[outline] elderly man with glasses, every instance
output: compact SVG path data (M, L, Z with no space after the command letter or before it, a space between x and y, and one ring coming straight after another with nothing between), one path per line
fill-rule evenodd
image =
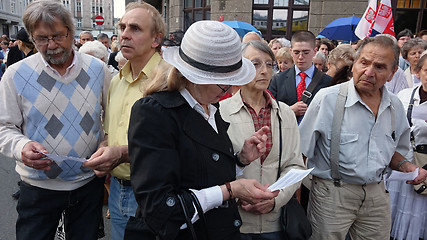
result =
M9 67L0 83L0 112L0 152L16 160L16 169L22 181L20 186L21 194L17 204L18 218L16 225L16 239L54 239L57 225L63 211L65 212L66 239L97 239L97 233L102 214L103 184L105 178L98 178L93 171L82 166L82 162L96 151L104 135L101 122L101 116L108 88L107 84L111 78L105 64L96 58L73 51L74 24L69 11L61 4L54 1L37 1L28 5L23 17L23 21L30 37L37 49L37 53ZM45 154L59 155L64 158L56 160L50 155Z

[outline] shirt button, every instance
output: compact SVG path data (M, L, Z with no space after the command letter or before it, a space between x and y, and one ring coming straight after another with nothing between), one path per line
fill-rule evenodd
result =
M214 161L218 161L220 157L219 154L215 153L212 154L212 158Z
M242 224L240 220L235 220L234 223L235 228L236 227L240 227Z
M173 207L175 204L175 199L172 197L168 197L166 200L166 205L170 207Z

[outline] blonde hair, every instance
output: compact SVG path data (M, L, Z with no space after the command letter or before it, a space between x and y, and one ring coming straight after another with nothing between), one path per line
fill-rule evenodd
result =
M146 96L156 92L167 91L178 91L182 89L186 86L188 82L182 74L173 66L164 61L154 69L153 76L146 81L146 84L140 86L144 96Z
M293 64L293 60L290 49L289 47L282 47L282 48L278 50L275 56L276 58L276 60L282 60L280 61L287 60L288 60L292 62Z

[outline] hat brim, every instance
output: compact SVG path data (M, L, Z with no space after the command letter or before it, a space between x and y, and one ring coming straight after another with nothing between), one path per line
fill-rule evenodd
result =
M237 70L231 72L225 73L218 73L201 70L190 65L181 59L179 52L179 47L168 47L163 50L163 59L170 64L177 68L180 72L185 78L193 83L198 84L210 84L233 85L245 85L253 80L256 74L256 70L252 63L246 58L242 57L242 66Z

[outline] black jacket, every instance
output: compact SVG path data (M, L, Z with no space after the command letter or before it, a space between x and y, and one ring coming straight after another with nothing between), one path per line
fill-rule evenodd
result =
M217 134L206 120L189 105L179 92L159 92L136 101L132 109L128 134L129 142L129 155L131 167L131 183L141 211L136 214L142 216L147 224L153 232L160 235L161 239L191 239L188 230L179 230L185 219L177 198L176 193L189 188L198 190L216 185L220 185L235 179L235 161L231 142L227 134L228 123L223 122L218 110L215 115L218 132ZM238 239L239 229L241 222L235 201L231 201L229 208L215 208L205 213L210 239ZM184 193L187 207L190 211L190 219L195 212L188 193ZM200 234L200 220L194 224L197 233ZM170 206L173 201L177 204Z
M279 74L274 75L268 89L276 99L285 103L290 106L291 106L297 102L296 82L295 77L295 66L292 67L283 72L277 73ZM330 80L331 82L331 77L325 74L324 74L321 80L312 93L312 97L308 99L307 104L308 106L312 100L317 92L322 88L329 86ZM313 76L318 70L315 68Z

